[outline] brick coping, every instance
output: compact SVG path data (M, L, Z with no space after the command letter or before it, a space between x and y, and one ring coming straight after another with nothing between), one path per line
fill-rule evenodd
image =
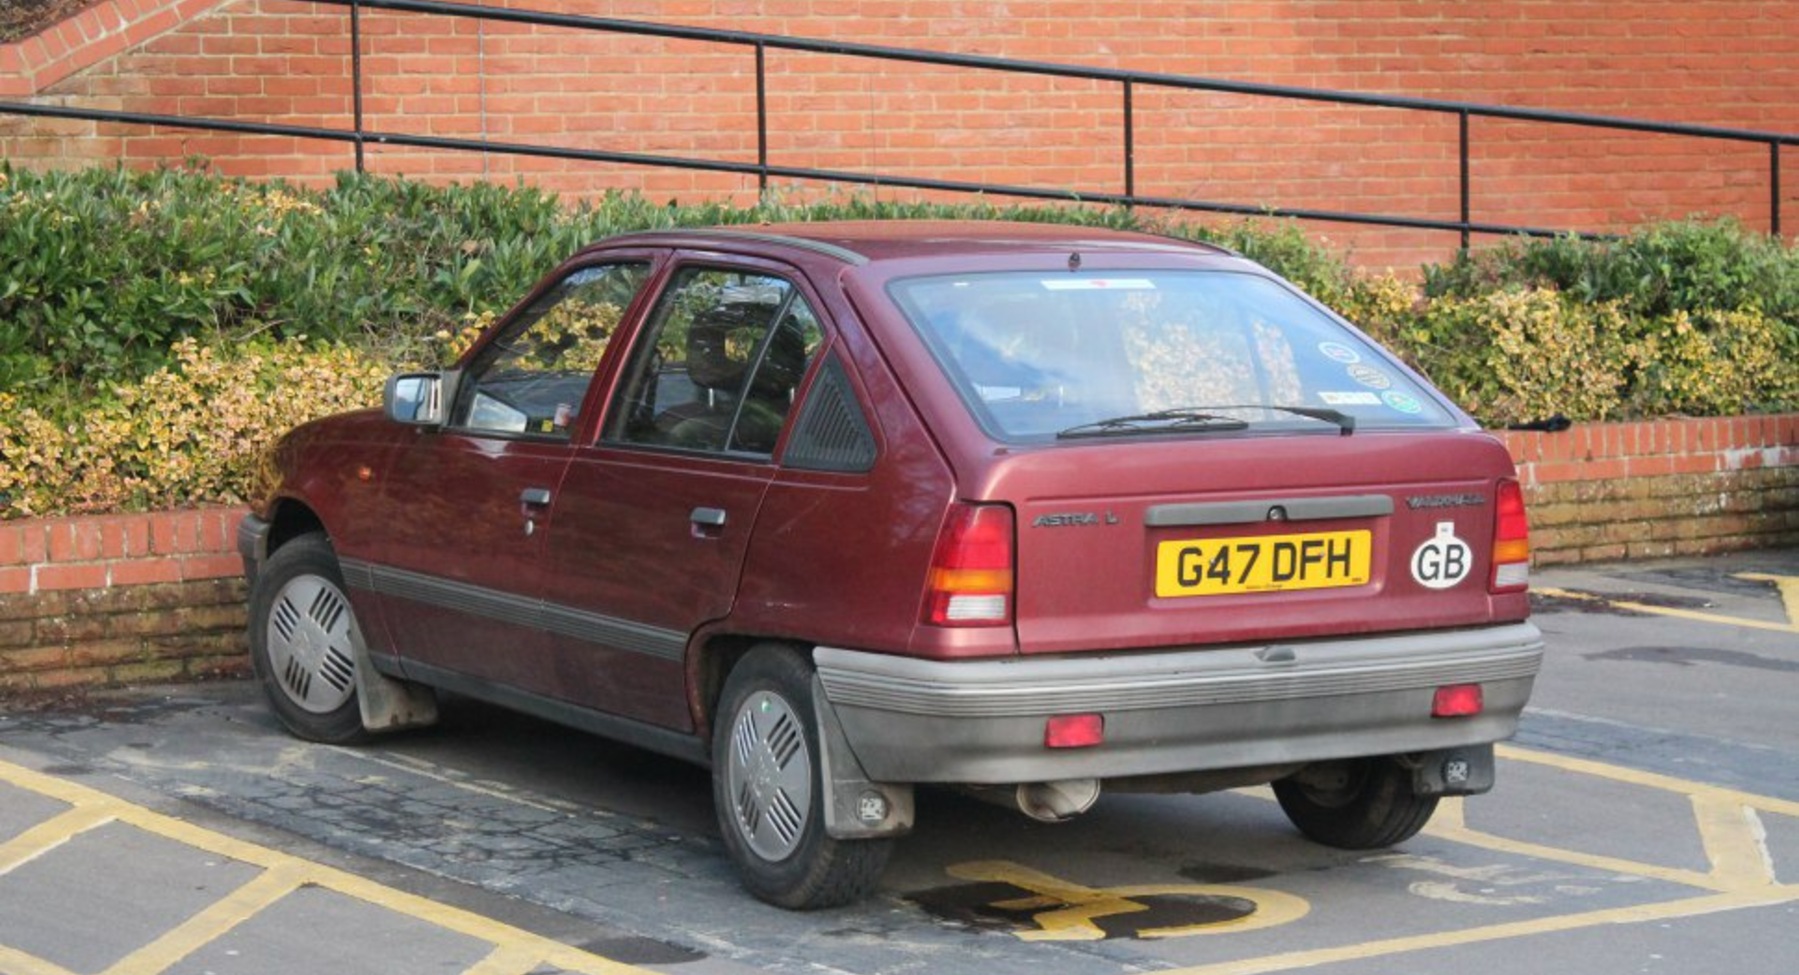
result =
M15 42L0 45L0 97L34 97L57 82L160 35L230 0L104 0L73 16Z

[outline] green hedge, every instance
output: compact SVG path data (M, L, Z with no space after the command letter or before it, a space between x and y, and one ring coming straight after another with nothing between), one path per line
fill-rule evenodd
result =
M214 396L204 384L249 385L291 404L309 400L281 388L299 376L334 408L375 393L343 384L400 364L432 361L445 350L439 337L504 309L549 268L585 243L618 232L656 227L847 219L970 218L1068 222L1155 231L1221 242L1290 278L1392 347L1484 422L1501 426L1562 415L1578 420L1799 409L1799 251L1729 222L1654 225L1619 241L1510 240L1408 277L1359 273L1290 224L1263 221L1207 226L1157 213L1109 208L888 203L858 198L811 204L662 204L628 193L570 207L538 189L480 185L436 187L399 178L343 175L325 189L227 179L197 167L40 173L0 166L0 449L0 516L236 499L251 472L197 462L215 446L140 420L181 389L183 410ZM45 489L24 500L31 484L108 485L66 502ZM107 417L106 434L84 432L94 417ZM305 367L308 348L332 368ZM232 443L229 456L254 457L244 443Z
M481 184L437 187L405 179L345 174L326 190L225 179L193 167L139 172L108 168L42 173L0 167L0 254L19 256L0 267L0 390L57 387L83 396L166 365L178 339L231 343L253 337L351 342L383 355L404 357L429 335L458 323L465 314L502 310L548 269L581 246L610 234L649 228L852 218L970 217L1077 221L1118 226L1137 225L1124 211L889 204L864 201L796 206L660 205L636 195L617 193L569 208L542 190Z

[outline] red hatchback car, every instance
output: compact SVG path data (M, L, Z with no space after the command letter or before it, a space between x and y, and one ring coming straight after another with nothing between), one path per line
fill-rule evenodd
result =
M1415 834L1443 796L1483 792L1493 785L1493 743L1512 734L1540 664L1541 636L1527 620L1529 544L1522 498L1507 451L1422 379L1345 322L1261 267L1221 249L1153 236L1047 225L887 222L637 233L601 242L565 262L446 372L395 376L382 408L303 425L276 448L279 482L239 532L252 589L250 648L273 709L296 735L334 743L434 719L434 687L474 696L710 767L721 835L749 891L796 909L848 902L874 889L894 838L911 827L915 784L969 787L1047 821L1084 812L1104 789L1200 792L1266 782L1302 833L1340 848L1386 847Z

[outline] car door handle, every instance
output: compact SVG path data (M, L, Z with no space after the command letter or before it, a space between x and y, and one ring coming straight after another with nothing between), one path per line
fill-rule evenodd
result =
M696 527L714 529L722 529L727 521L727 513L724 509L711 507L697 507L690 513L690 520Z
M525 488L520 495L520 502L526 506L539 507L549 506L553 496L549 489L539 487Z

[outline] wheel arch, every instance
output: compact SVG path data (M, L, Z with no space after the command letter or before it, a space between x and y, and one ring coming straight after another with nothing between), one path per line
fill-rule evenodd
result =
M772 644L790 647L811 661L813 644L791 638L727 632L704 634L696 639L688 657L689 706L696 735L703 741L710 740L713 723L726 682L734 668L755 647Z
M266 541L267 554L272 554L296 538L313 533L329 535L322 520L314 510L303 501L293 498L281 498L270 506L268 521L270 526Z

